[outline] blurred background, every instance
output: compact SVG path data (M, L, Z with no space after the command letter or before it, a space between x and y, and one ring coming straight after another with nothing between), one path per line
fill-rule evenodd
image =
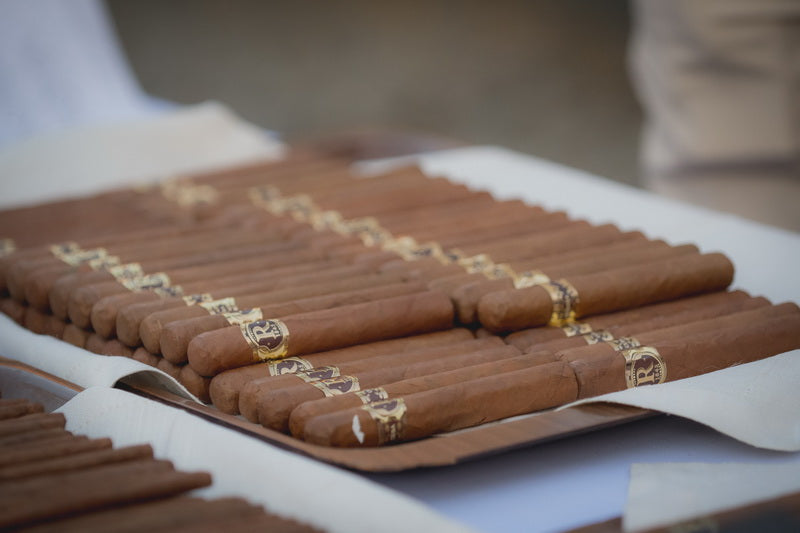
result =
M429 1L379 2L340 0L336 2L229 0L149 0L141 1L106 0L122 45L143 89L153 95L182 104L214 99L224 102L249 121L282 133L289 140L314 138L356 128L375 127L433 134L470 143L500 145L632 184L638 184L637 154L642 116L631 90L626 65L626 47L630 31L629 4L622 0L587 2L580 0Z

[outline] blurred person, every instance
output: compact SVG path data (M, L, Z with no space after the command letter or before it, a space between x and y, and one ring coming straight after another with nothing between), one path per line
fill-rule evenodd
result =
M645 186L661 194L800 232L800 0L633 0L634 29L629 57L634 85L646 113L641 152Z

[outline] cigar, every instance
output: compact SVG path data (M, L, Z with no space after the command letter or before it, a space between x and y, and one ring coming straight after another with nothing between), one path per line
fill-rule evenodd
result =
M450 431L557 406L575 399L578 393L577 382L569 365L562 363L552 363L515 371L497 374L388 400L318 416L307 421L304 434L307 441L319 445L345 447L375 446L387 443L419 439L436 433Z
M182 385L192 394L204 403L209 404L211 401L209 390L211 378L201 376L188 365L180 366L180 370L176 379Z
M265 302L278 302L358 288L374 286L391 281L400 281L406 277L399 274L373 274L369 266L353 265L321 271L304 272L301 268L296 275L281 276L280 287L275 287L274 280L267 278L250 283L220 289L211 302L195 302L177 298L161 300L176 305L167 307L162 311L149 312L155 303L128 306L118 311L116 328L120 339L130 345L138 345L140 341L153 353L161 351L160 340L162 327L169 322L196 317L202 317L258 307ZM185 360L185 346L182 359Z
M289 428L294 437L304 439L304 429L307 421L317 416L360 406L377 401L384 401L484 377L528 368L540 364L529 354L523 354L518 356L464 367L389 383L376 387L369 388L362 386L360 390L352 394L343 394L305 402L292 409L289 421Z
M604 342L611 342L618 338L641 335L647 335L665 330L667 335L677 334L684 335L689 332L706 328L713 329L718 324L724 325L727 321L749 320L747 316L760 317L785 312L781 306L771 307L769 301L764 298L749 298L731 302L722 302L718 304L687 309L683 311L649 318L582 334L550 341L542 344L527 347L524 351L534 351L547 350L552 352ZM756 310L753 315L740 315L741 312Z
M188 346L188 362L198 374L211 377L225 370L261 361L307 354L362 343L446 329L453 326L453 310L449 298L441 292L428 291L415 294L289 316L282 319L268 319L206 332L194 338Z
M743 291L734 291L730 292L720 291L641 307L592 317L560 327L550 326L531 328L515 332L505 337L506 342L515 346L524 352L536 346L553 340L566 338L608 328L680 313L697 308L714 308L720 305L730 305L734 312L742 302L752 298Z
M418 282L407 282L370 287L358 290L341 292L265 305L256 309L260 317L276 316L274 317L286 316L373 301L425 291L425 284ZM194 320L187 325L183 320L170 329L164 328L161 332L165 339L165 346L170 348L165 350L164 358L176 363L186 362L188 358L183 350L175 350L177 344L187 347L192 338L201 332L213 330L232 325L230 317L217 314ZM176 331L181 334L186 333L195 333L192 337L187 337L174 338ZM198 332L198 325L202 328Z
M0 487L0 510L0 527L18 526L35 521L50 519L70 513L86 512L95 509L132 502L147 498L166 497L212 484L210 476L204 473L183 473L174 471L171 464L165 461L147 460L136 460L92 468L88 470L33 477Z
M211 381L209 392L213 404L222 411L229 414L238 414L239 392L249 381L272 375L279 375L307 370L314 367L353 361L390 354L400 353L420 349L439 347L444 350L451 346L473 339L472 333L462 327L443 331L356 345L344 348L311 354L301 357L291 357L264 364L255 364L226 371L214 377Z
M3 420L17 418L29 414L39 413L43 412L43 407L38 404L34 404L26 400L22 399L13 401L5 400L0 401L0 420Z
M160 357L156 364L156 368L158 368L177 381L179 381L180 371L181 373L181 365L176 365Z
M138 347L140 348L135 349L131 357L131 358L149 366L153 367L157 367L159 362L163 359L156 355L149 352L143 347Z
M552 279L595 273L636 264L652 263L668 258L697 252L697 247L690 245L671 247L662 241L644 241L623 251L615 250L608 252L599 251L591 258L586 258L558 264L549 263L535 269L538 284L544 283ZM482 296L491 292L514 289L516 280L507 277L498 279L475 281L463 285L451 291L450 294L460 321L465 324L475 323L477 319L477 306Z
M114 449L103 449L77 453L62 457L58 457L31 462L0 467L0 482L70 471L83 470L102 465L153 457L152 448L148 445L140 445Z
M239 412L248 419L269 428L284 432L288 431L288 419L292 409L303 402L378 386L407 378L430 374L469 365L512 357L519 354L517 349L506 350L507 346L499 346L490 340L484 341L475 340L460 344L455 350L443 351L440 347L370 358L365 360L313 368L299 373L261 378L247 383L239 394Z
M0 437L0 447L5 451L21 445L28 446L33 446L40 443L44 443L49 446L53 445L57 442L63 441L72 435L64 429L57 427L51 427L53 428L37 429L20 433L11 434Z
M6 315L19 325L23 325L26 308L27 306L24 305L11 298L0 298L0 311Z
M65 419L63 415L59 413L51 413L47 414L41 413L35 413L11 419L4 420L0 420L0 437L4 437L12 434L28 432L44 429L59 428L64 428L65 424Z
M84 349L95 354L100 355L105 355L105 345L108 340L95 333L89 333L86 338Z
M66 324L62 336L62 340L79 348L84 348L87 340L91 332L90 332L70 323L71 324Z
M110 449L112 445L110 439L91 439L81 436L74 436L70 434L68 439L62 438L58 439L41 441L36 443L28 443L23 446L19 446L13 449L4 448L0 460L0 467L19 465L77 454L106 449Z
M733 266L724 255L717 253L682 256L663 260L658 269L651 264L643 264L592 274L576 276L568 281L563 280L553 283L520 289L493 292L482 297L478 306L478 316L482 326L494 332L511 331L556 322L630 308L705 292L712 292L726 288L733 279Z

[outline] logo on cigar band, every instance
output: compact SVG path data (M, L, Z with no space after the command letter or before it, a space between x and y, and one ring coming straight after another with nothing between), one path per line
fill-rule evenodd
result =
M395 441L402 439L405 427L405 418L407 410L405 402L400 398L368 404L360 407L368 412L371 418L375 421L378 435L378 444L382 444Z
M181 286L175 285L176 286L156 287L151 290L159 296L163 298L170 297L179 297L183 295L183 290Z
M89 260L87 264L93 270L107 270L120 264L120 259L116 256L105 256L90 260Z
M133 292L138 292L146 290L165 289L170 286L170 278L164 273L158 273L127 279L117 279L121 284Z
M274 319L267 319L241 324L240 329L245 339L251 347L254 356L261 360L279 359L285 357L288 352L289 330L282 321Z
M667 370L665 362L659 353L654 347L644 346L640 346L620 352L625 359L625 379L628 388L665 383L667 375Z
M502 279L509 278L513 280L515 276L515 273L511 267L507 264L503 263L504 264L494 264L489 268L482 273L489 279Z
M552 312L549 325L554 326L561 326L574 321L577 315L577 307L579 303L579 296L577 291L565 278L557 281L550 281L539 286L544 288L550 296L552 303Z
M541 285L542 285L551 281L549 277L540 270L528 270L517 275L514 279L514 286L518 289Z
M597 331L593 331L583 335L582 337L588 345L596 344L602 342L614 341L614 337L610 332L603 330L599 330Z
M57 256L64 262L71 266L78 266L84 263L103 258L108 254L104 248L97 248L95 249L85 250L79 249Z
M205 302L211 301L212 298L210 294L206 293L199 294L194 294L183 297L183 301L187 306L191 306L199 304Z
M467 273L480 273L491 269L495 264L487 254L479 254L474 256L463 258L458 261L458 264L464 268Z
M233 297L227 297L221 299L206 301L198 305L210 313L211 314L216 314L231 313L239 310Z
M566 337L572 337L580 335L585 335L592 332L591 326L588 323L574 322L564 326L561 328L564 333Z
M281 360L268 363L268 369L271 376L274 376L288 374L295 374L309 370L313 368L313 365L308 361L299 357L289 357Z
M367 389L355 392L356 396L365 404L387 400L389 396L387 391L381 387Z
M619 337L621 338L605 341L616 351L622 351L641 346L639 341L633 337Z
M222 315L230 325L239 325L260 320L264 317L263 316L260 308L255 308L251 309L247 309L230 312L222 313Z
M341 376L337 377L313 382L312 385L322 391L326 397L330 397L357 391L360 389L359 380L354 376Z
M340 371L338 367L332 366L319 366L306 371L302 371L294 374L299 378L308 383L333 378L340 376Z
M143 277L144 273L142 268L139 263L129 263L127 264L113 266L107 269L107 270L115 279L120 280L133 279Z

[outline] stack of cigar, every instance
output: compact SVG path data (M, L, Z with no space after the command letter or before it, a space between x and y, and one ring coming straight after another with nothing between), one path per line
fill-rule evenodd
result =
M108 438L93 439L73 434L65 429L65 419L62 414L44 413L42 406L23 399L0 399L0 528L30 531L150 531L163 528L174 530L206 530L251 531L256 529L302 532L318 531L305 525L270 513L239 498L205 500L187 495L190 491L211 485L212 479L207 473L187 473L175 470L169 461L155 459L150 445L137 445L114 449Z
M701 253L691 244L675 246L606 224L598 226L518 201L496 201L491 196L405 166L368 179L358 177L344 160L300 151L281 161L172 180L140 190L112 193L135 206L140 219L128 229L116 220L110 233L59 228L60 242L36 228L2 227L8 252L0 260L0 290L8 291L0 305L5 312L33 331L50 334L97 353L128 356L166 371L201 399L225 411L323 445L366 446L416 438L560 405L576 398L693 375L776 354L800 346L799 310L792 304L777 306L740 292L725 292L733 277L733 266L722 253ZM0 221L24 219L13 211L0 215ZM85 199L85 209L105 199Z

